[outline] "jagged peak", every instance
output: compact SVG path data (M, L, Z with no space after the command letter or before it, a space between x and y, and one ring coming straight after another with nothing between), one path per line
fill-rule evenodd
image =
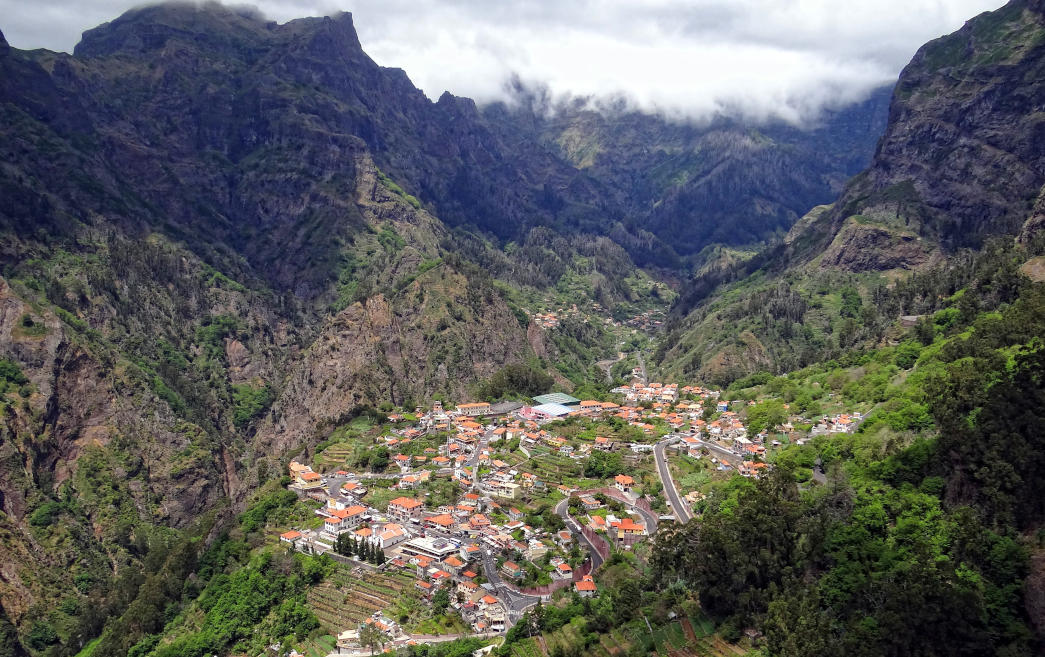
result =
M131 9L116 19L84 32L74 51L75 56L86 57L105 56L121 52L132 53L154 50L163 47L172 36L192 37L195 42L231 45L235 46L262 38L274 27L276 23L270 22L254 7L231 7L215 3L169 2Z
M10 50L10 47L2 31L0 31L0 56L4 56L8 54Z
M327 16L297 19L282 25L268 19L256 7L224 5L216 2L183 2L177 1L149 5L129 10L116 19L84 32L73 54L82 57L106 56L122 52L137 53L162 48L171 37L180 37L199 45L206 45L224 50L252 47L286 38L328 38L335 47L349 51L362 51L350 12L340 12Z

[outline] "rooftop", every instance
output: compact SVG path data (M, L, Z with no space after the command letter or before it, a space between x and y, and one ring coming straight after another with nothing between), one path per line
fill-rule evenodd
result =
M571 405L578 404L582 401L568 394L559 392L536 396L532 398L536 404L554 404Z

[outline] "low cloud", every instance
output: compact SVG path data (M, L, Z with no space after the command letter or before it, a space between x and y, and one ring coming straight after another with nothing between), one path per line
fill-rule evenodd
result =
M303 16L352 11L364 49L380 64L402 68L429 97L436 98L445 90L483 102L511 99L512 79L547 89L553 98L572 96L622 100L630 106L679 118L702 119L719 112L800 122L815 116L820 110L860 100L873 88L891 83L922 42L953 31L975 14L998 7L1002 0L881 0L871 3L841 3L836 0L604 0L505 2L484 0L262 0L256 3L263 14L281 22ZM118 15L138 3L116 0L35 0L0 0L0 27L14 47L71 50L82 31Z

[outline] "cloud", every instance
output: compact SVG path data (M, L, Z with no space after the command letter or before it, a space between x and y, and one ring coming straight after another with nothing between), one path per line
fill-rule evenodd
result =
M541 0L526 2L479 0L261 0L256 3L264 14L281 22L303 16L352 10L363 47L379 64L402 68L429 97L436 98L445 90L483 102L510 98L509 82L513 77L531 85L545 87L553 97L575 96L624 99L631 106L676 117L703 118L720 111L761 119L773 117L800 123L826 107L836 107L862 99L871 89L892 82L922 42L953 31L972 16L1000 5L1002 0L883 0L850 4L831 0ZM82 31L114 17L138 3L121 0L0 0L1 28L14 47L71 50Z

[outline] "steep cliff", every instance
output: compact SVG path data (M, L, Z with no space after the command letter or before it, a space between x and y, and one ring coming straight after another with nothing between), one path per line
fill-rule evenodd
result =
M996 11L971 19L961 30L924 45L901 74L890 109L888 126L868 170L851 182L835 206L834 221L835 231L844 231L847 220L855 215L878 227L877 234L833 247L825 263L858 271L924 264L924 250L904 250L894 263L879 263L859 255L870 249L893 254L895 239L906 231L947 252L963 247L980 247L989 236L1018 234L1045 182L1045 120L1040 113L1045 99L1045 4L1034 0L1017 0Z
M978 286L994 302L1008 298L1018 278L1017 266L1041 252L1041 202L1045 177L1045 83L1045 4L1035 0L1014 0L999 10L975 17L957 32L923 45L902 73L891 100L888 124L870 166L848 183L834 206L817 208L795 224L785 238L745 262L702 273L684 286L658 359L672 373L706 376L724 383L758 371L785 371L891 337L899 316L930 313L965 286ZM747 359L734 357L744 331L756 337L769 354ZM1017 234L1022 246L1012 245Z

